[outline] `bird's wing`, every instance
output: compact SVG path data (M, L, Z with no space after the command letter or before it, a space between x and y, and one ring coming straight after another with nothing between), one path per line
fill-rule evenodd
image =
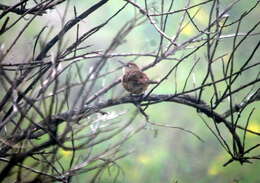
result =
M132 71L124 75L123 80L123 81L130 82L135 82L137 84L142 84L146 83L148 79L146 75L143 72L139 71Z

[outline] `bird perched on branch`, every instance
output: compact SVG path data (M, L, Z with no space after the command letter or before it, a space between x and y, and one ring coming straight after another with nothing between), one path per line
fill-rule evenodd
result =
M140 70L138 66L136 64L132 63L127 63L129 64L126 64L123 70L122 84L125 89L132 94L141 94L145 92L149 85L150 84L156 84L159 82L151 80L150 80L146 74Z

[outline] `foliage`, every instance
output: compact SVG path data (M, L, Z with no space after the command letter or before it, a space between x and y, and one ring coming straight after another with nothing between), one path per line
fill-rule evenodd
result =
M244 172L232 167L239 163L248 169L259 170L259 127L260 75L259 48L260 20L254 17L259 11L259 1L222 1L218 0L194 1L189 0L178 2L173 0L149 1L118 0L78 1L75 5L69 0L25 0L21 1L4 1L0 3L0 42L0 80L0 142L0 181L35 182L71 182L80 179L90 182L176 182L189 182L193 181L204 182L221 182L221 178L216 176L228 177L232 174L234 182L245 181L239 178ZM159 82L142 95L128 95L121 86L121 70L128 61L138 63L147 74ZM185 150L173 149L185 141L176 133L187 134L190 143L183 143ZM173 156L181 163L178 168L170 163ZM185 171L182 175L189 174L193 177L175 175L179 167ZM251 181L259 181L256 171L252 171ZM203 157L201 153L214 154L215 158ZM210 177L202 176L197 172L206 172ZM175 135L166 130L174 129ZM200 152L206 146L212 147ZM143 153L138 153L138 149L143 149ZM191 153L192 149L197 150L195 154ZM142 176L139 172L145 167ZM180 120L181 126L175 125ZM157 138L150 139L151 134ZM207 169L202 165L208 163ZM136 144L137 138L142 141ZM162 132L169 136L161 136ZM133 166L139 167L133 170ZM161 167L162 161L165 166Z

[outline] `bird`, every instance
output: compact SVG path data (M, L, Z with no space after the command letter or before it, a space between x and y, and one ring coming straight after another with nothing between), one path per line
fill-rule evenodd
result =
M158 82L153 80L150 80L146 74L140 70L140 68L134 63L130 62L124 65L123 69L122 84L125 89L126 90L132 94L143 94L147 89L150 84L158 84Z

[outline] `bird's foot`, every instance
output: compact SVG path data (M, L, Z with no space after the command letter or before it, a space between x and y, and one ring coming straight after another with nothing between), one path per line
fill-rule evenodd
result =
M143 93L139 94L131 94L129 95L139 99L144 99L142 98L146 95Z
M130 98L131 96L133 98L133 102L136 106L137 103L139 106L142 101L144 97L144 94L130 94Z

